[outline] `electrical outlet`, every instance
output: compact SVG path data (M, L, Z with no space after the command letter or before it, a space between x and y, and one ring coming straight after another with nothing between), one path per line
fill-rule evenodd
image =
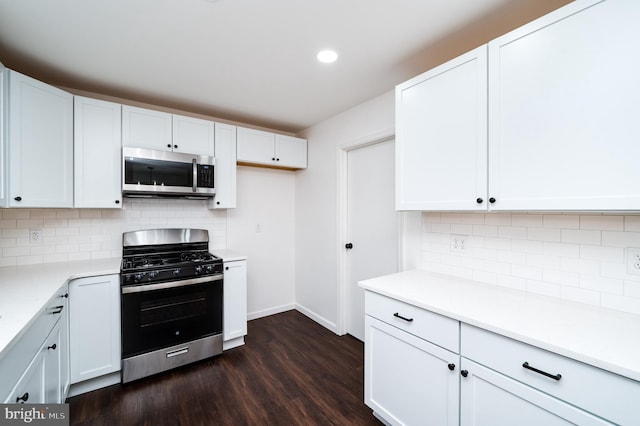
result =
M30 243L42 243L42 229L38 228L31 228L29 234L29 239Z
M466 238L468 237L461 235L451 235L450 246L450 251L456 253L461 253L465 251L466 247Z
M255 232L257 233L261 233L262 231L262 225L261 223L257 223L255 226Z
M626 257L627 273L631 274L640 275L640 248L634 248L628 247L630 248L626 248Z

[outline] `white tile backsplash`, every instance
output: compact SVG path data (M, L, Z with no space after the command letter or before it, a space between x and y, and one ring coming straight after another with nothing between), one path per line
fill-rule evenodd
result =
M422 268L442 273L573 301L633 313L640 314L640 276L626 273L626 247L640 247L640 215L595 213L451 213L423 212ZM450 243L451 235L467 237L467 245L462 252L452 252Z
M135 230L161 228L199 228L209 230L210 250L226 248L227 216L225 210L209 210L206 201L196 200L164 199L125 199L121 209L0 209L0 266L9 266L79 260L86 260L121 256L122 250L122 233ZM32 244L29 240L29 232L30 228L40 228L42 232L42 242Z

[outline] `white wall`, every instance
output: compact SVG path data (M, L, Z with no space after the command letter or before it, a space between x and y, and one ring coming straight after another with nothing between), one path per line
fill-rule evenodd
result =
M374 140L379 138L381 134L387 134L394 129L394 92L390 91L305 130L299 135L308 139L308 169L296 175L295 200L295 239L296 249L295 290L296 303L299 310L331 330L337 332L338 310L338 251L344 243L338 239L337 203L338 199L338 151L347 146L361 143L369 139Z
M247 278L248 292L248 318L252 319L295 308L294 270L295 256L294 224L296 219L294 204L296 172L271 169L239 166L237 177L238 188L237 195L237 208L228 210L227 217L227 249L248 255L248 274Z

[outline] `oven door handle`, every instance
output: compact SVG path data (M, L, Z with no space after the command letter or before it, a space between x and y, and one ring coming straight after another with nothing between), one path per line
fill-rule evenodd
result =
M222 280L223 278L223 274L219 274L215 275L176 281L165 282L152 284L147 284L121 287L121 293L124 294L137 293L157 290L173 288L198 284Z

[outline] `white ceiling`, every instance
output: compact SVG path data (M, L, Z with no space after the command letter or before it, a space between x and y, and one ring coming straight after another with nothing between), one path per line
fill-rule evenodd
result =
M290 132L301 130L348 108L390 90L398 83L420 73L433 64L436 47L466 31L465 50L486 42L487 31L468 31L486 26L512 25L504 14L517 14L521 20L555 8L569 0L54 0L0 0L0 61L9 67L56 85L170 107ZM339 54L338 62L330 65L318 63L314 55L322 48L334 48ZM450 58L463 52L449 52Z

